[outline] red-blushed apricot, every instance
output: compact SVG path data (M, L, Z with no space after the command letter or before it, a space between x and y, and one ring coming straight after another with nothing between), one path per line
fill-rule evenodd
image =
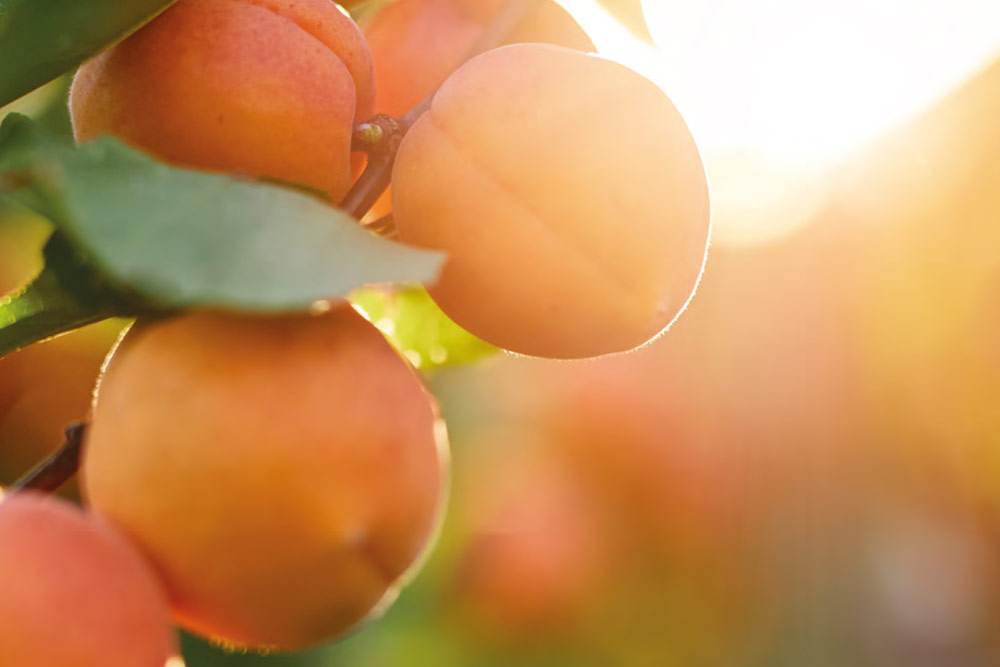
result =
M401 143L393 175L393 209L400 240L413 245L444 250L449 256L439 281L428 290L445 312L471 333L510 351L545 357L579 358L629 350L646 342L668 327L692 296L705 260L710 228L709 190L698 148L678 111L658 86L621 64L565 48L534 43L503 47L478 56L456 71L438 92L429 111L414 126Z
M359 28L332 0L181 0L138 32L83 65L74 80L70 101L75 138L82 142L107 133L169 162L185 166L260 176L315 187L339 201L351 183L350 150L353 121L372 115L374 90L372 59Z
M344 304L324 315L259 318L202 313L137 326L122 339L99 385L82 467L84 492L92 508L120 525L145 551L164 578L177 621L195 632L238 645L292 649L328 640L383 609L392 600L431 541L442 508L446 455L443 426L434 401L412 369L372 325Z
M17 667L163 667L176 651L165 594L152 569L126 537L98 517L90 516L64 501L27 491L5 496L0 506L0 665Z
M408 112L436 89L468 56L471 50L503 8L506 0L397 0L379 11L364 30L371 49L378 85L375 105L378 112L398 116ZM532 0L531 6L520 21L503 37L501 43L540 42L556 44L585 51L593 50L593 43L566 10L552 0Z

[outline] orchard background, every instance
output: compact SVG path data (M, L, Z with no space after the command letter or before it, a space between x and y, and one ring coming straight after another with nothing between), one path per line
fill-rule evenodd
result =
M564 0L600 52L653 78L679 106L700 145L712 187L713 247L697 294L669 332L636 352L587 361L556 362L505 355L454 326L419 290L357 292L354 301L427 378L450 428L452 492L442 534L425 568L386 615L335 644L301 653L267 655L222 649L186 634L181 642L187 667L222 665L465 665L984 666L1000 662L1000 466L1000 65L1000 8L991 2L816 2L765 0L691 3ZM64 426L86 415L100 364L125 322L111 319L7 356L0 363L0 485L9 485L63 441ZM27 32L5 32L0 1L0 88L17 97L39 83L18 81L36 63L68 30L89 31L95 49L118 16L81 10L88 2L52 2ZM50 223L21 206L0 198L0 292L12 292L36 275ZM26 115L54 138L70 139L66 75L0 109ZM419 257L401 257L399 280L422 279ZM363 28L386 2L352 3ZM71 481L60 493L72 499L79 492Z

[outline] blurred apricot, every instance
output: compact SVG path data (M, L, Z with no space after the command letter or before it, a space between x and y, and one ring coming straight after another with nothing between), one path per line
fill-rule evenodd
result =
M611 536L603 522L602 508L594 501L588 490L564 463L539 451L506 457L503 463L489 466L488 474L480 474L477 484L466 491L464 512L470 525L456 577L456 590L465 620L477 630L501 640L543 636L569 628L602 598L603 588L613 567Z
M93 325L46 342L35 344L0 360L0 484L12 482L63 443L65 428L69 423L86 419L89 413L94 389L104 360L123 327L120 321L114 320ZM69 491L71 495L76 492L71 483Z
M176 650L165 596L152 570L126 538L100 519L85 514L64 501L22 491L0 501L0 641L0 665L32 667L163 667Z

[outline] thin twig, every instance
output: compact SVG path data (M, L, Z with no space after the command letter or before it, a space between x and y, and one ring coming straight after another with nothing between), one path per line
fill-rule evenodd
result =
M65 431L65 441L63 445L22 477L10 489L14 491L31 490L51 493L57 490L76 473L79 467L81 450L87 425L85 422L76 422L68 426Z

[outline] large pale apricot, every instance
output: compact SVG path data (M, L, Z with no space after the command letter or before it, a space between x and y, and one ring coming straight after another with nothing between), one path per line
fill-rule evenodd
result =
M22 491L5 497L0 506L0 665L16 667L163 667L175 652L175 642L165 595L152 569L132 544L112 526L60 500Z
M503 8L506 0L396 0L378 12L364 31L372 52L378 85L375 105L378 112L399 116L410 110L436 89L468 56L471 50ZM593 43L566 10L552 0L531 0L529 10L501 39L500 43L540 42L556 44L585 51L593 49Z
M698 149L678 110L655 84L620 64L562 47L521 43L484 53L457 70L437 93L430 109L402 140L393 174L393 207L400 240L413 245L445 250L449 256L439 281L428 289L434 299L457 323L479 337L513 352L555 358L579 358L629 350L646 342L668 327L692 296L705 260L710 224L708 185Z
M84 492L92 508L127 530L163 575L178 622L197 633L241 645L293 649L331 639L389 604L432 538L442 504L446 452L435 403L415 373L373 326L345 304L324 315L262 318L203 313L138 326L128 334L111 358L99 386L82 467Z
M75 136L81 142L107 133L163 159L184 166L247 174L301 184L322 190L338 201L351 184L350 150L353 121L371 116L374 98L373 68L369 52L359 28L332 0L181 0L136 33L82 66L74 81L70 101Z

